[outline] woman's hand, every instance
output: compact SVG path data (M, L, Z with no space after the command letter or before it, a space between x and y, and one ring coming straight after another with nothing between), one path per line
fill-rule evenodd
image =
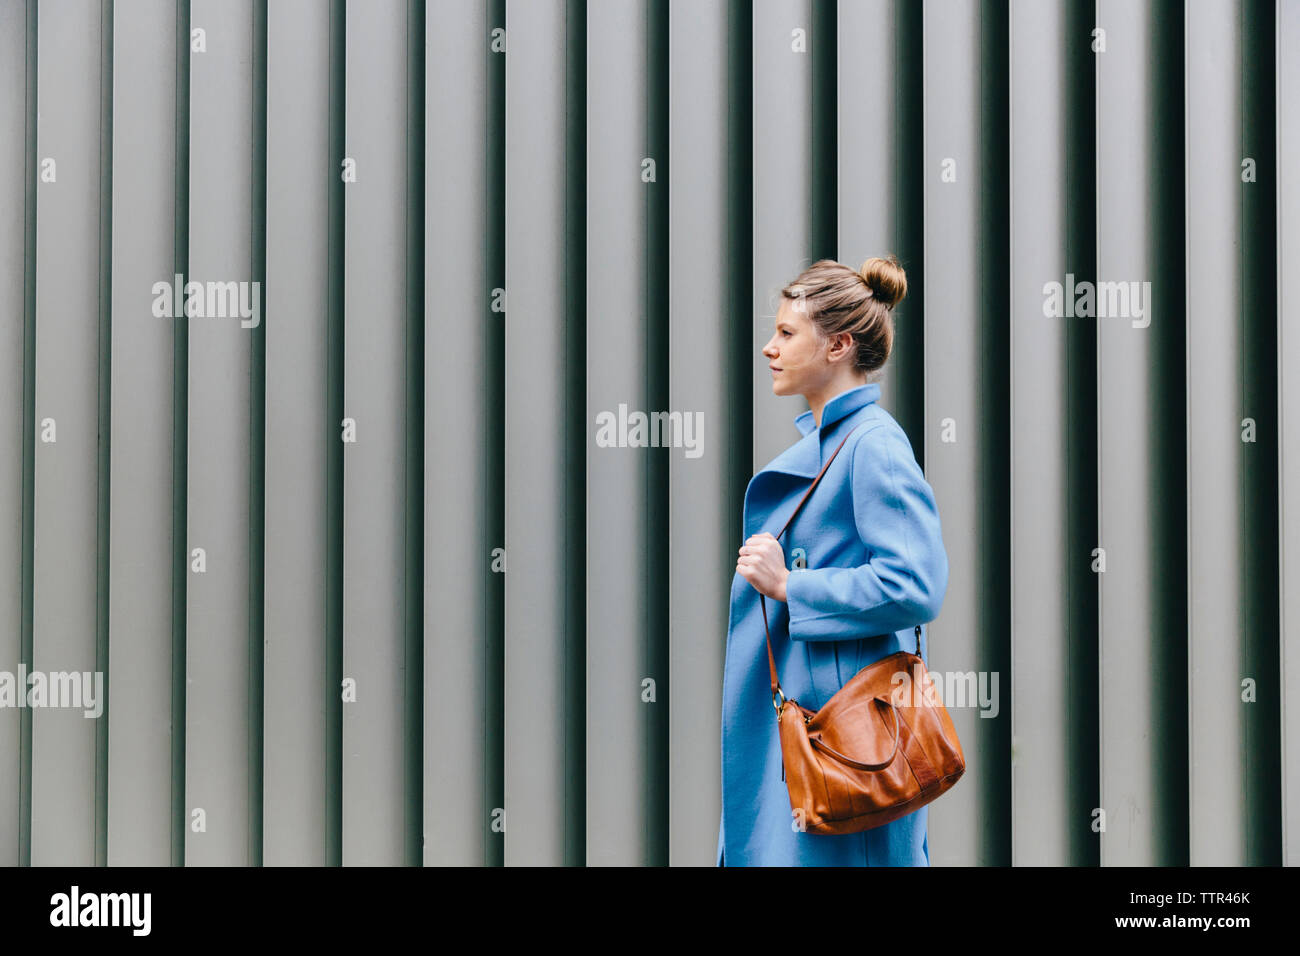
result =
M790 573L785 565L783 549L775 537L766 531L747 539L740 549L736 570L757 590L764 595L783 602L787 600L786 583Z

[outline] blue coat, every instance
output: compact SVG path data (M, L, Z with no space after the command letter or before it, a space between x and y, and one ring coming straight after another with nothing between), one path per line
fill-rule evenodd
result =
M893 417L876 403L881 386L870 382L841 393L826 404L820 428L808 410L794 420L803 437L753 476L744 495L744 538L766 531L776 536L824 462L844 437L858 425L781 541L789 574L786 602L766 599L774 654L783 693L816 711L861 668L898 650L916 650L915 627L937 617L947 587L948 566L934 494L917 463L908 437ZM928 866L929 858L925 806L880 828L843 835L812 834L796 829L782 768L758 591L739 572L733 578L723 686L722 738L722 800L717 865ZM794 569L793 548L805 549L807 568ZM922 626L922 657L928 664L928 642Z

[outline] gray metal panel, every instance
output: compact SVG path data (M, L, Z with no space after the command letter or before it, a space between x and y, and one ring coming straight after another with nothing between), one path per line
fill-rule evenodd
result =
M489 179L495 145L484 122L493 115L492 76L503 53L491 53L486 5L476 0L440 4L426 22L425 309L425 580L424 863L431 865L482 865L501 836L491 829L486 734L500 731L486 715L489 617L484 602L485 577L493 566L493 550L505 544L484 538L491 507L481 441L466 442L466 423L486 420L483 395L489 374L487 348L500 340L505 316L492 310L493 277L502 266L486 257L493 210L487 199L499 187ZM456 341L456 361L446 361L450 341ZM452 714L467 715L468 722L448 717Z
M404 862L403 737L404 731L404 481L406 278L406 5L404 0L379 0L362 4L350 3L347 10L346 125L347 156L356 161L357 181L345 187L345 302L344 415L356 422L356 443L344 444L344 675L356 682L356 701L344 703L343 859L346 865L396 865ZM478 434L467 422L466 437L474 441Z
M249 663L248 632L249 411L250 333L239 316L189 318L187 543L190 555L187 589L186 672L186 865L245 865L249 862L248 739ZM206 30L206 53L191 53L189 221L189 282L207 283L251 282L251 193L252 1L193 0L191 25ZM192 554L199 547L206 552L206 572L195 573ZM206 832L195 831L195 810L204 810Z
M732 362L727 286L718 279L729 273L728 249L728 67L717 51L727 48L729 25L727 3L670 0L669 164L672 174L669 215L670 408L703 423L697 451L672 450L669 464L670 500L670 683L673 699L690 704L670 707L669 861L671 865L713 865L720 811L719 751L722 672L728 619L727 595L734 572L734 539L742 502L726 488L734 447L734 426L749 427L731 416L725 371Z
M938 671L986 670L978 627L986 597L979 588L984 556L980 518L985 501L979 481L981 444L989 438L980 431L980 405L986 394L985 369L976 362L980 352L976 303L980 302L980 195L987 188L980 162L981 136L979 5L965 0L927 0L923 8L924 140L926 302L925 319L925 469L939 506L950 573L941 615L929 629L928 667ZM950 712L965 754L967 770L961 782L930 815L928 827L932 866L980 863L989 839L986 808L981 803L982 776L998 771L989 761L996 749L985 728L994 721L980 718L975 708L953 708ZM956 160L957 181L941 182L944 161ZM955 425L956 442L944 441L942 433L949 418Z
M174 225L174 181L176 4L170 0L114 5L113 175L113 258L112 387L109 618L111 680L113 700L108 756L108 862L112 865L168 865L171 852L171 707L172 625L171 519L174 318L153 315L154 282L172 283Z
M1015 667L1012 676L1012 860L1015 865L1068 865L1068 830L1082 823L1066 819L1068 734L1071 717L1065 690L1070 679L1068 616L1063 587L1068 577L1067 553L1066 437L1069 426L1064 375L1067 319L1044 317L1044 283L1066 281L1065 26L1059 5L1013 0L1010 7L1011 135L1011 358L1012 650ZM945 533L950 549L956 540ZM930 279L942 281L942 270Z
M924 177L926 469L942 513L951 577L930 663L939 672L1003 667L1002 602L1011 597L1014 728L953 706L968 778L929 812L932 863L1077 863L1093 716L1080 728L1082 620L1078 510L1093 505L1079 398L1097 387L1099 598L1102 864L1161 864L1189 840L1192 864L1243 863L1272 852L1270 711L1243 711L1239 680L1257 666L1261 557L1249 540L1272 516L1253 496L1272 466L1240 442L1241 421L1272 380L1254 360L1253 271L1269 240L1239 167L1264 122L1276 120L1279 165L1300 151L1295 103L1300 4L1277 3L1277 116L1254 119L1257 73L1248 46L1272 21L1257 5L1221 0L1186 5L1185 76L1170 80L1164 4L1097 1L1109 48L1096 56L1096 157L1070 151L1095 117L1074 113L1082 82L1071 64L1082 5L1013 0L1006 35L1001 4L954 0L849 2L837 4L837 183L812 184L816 44L809 0L691 3L598 2L511 2L503 152L493 4L454 0L434 6L426 26L426 123L410 115L410 0L353 3L347 13L347 140L360 177L345 188L345 401L360 441L343 447L327 401L328 195L332 187L330 9L305 0L269 4L264 818L248 790L261 748L249 729L250 337L236 317L190 319L188 541L172 543L172 344L177 320L152 316L153 283L171 274L175 17L184 4L0 0L0 161L17 170L0 192L0 360L9 402L0 514L11 544L0 560L0 671L16 671L26 633L33 633L36 669L94 671L97 635L106 634L116 685L106 764L97 767L97 725L76 710L0 711L0 865L21 863L29 824L34 864L93 864L105 835L111 864L169 862L174 786L207 815L205 833L185 825L186 863L246 863L262 819L267 863L323 863L332 850L327 647L329 455L344 447L344 674L359 684L344 712L344 862L409 862L415 797L408 583L425 589L424 862L645 862L660 856L658 724L639 684L659 639L652 616L659 566L643 535L659 504L655 449L596 447L594 414L658 402L704 418L702 457L667 451L671 714L668 854L674 864L712 862L718 805L717 725L725 616L740 504L734 482L796 440L797 402L775 399L758 347L769 338L779 288L810 260L813 195L837 195L838 250L849 265L911 241L909 177ZM253 268L255 3L193 0L208 51L190 55L190 279L241 282ZM1300 443L1293 276L1300 196L1285 164L1276 178L1283 841L1300 831L1300 656L1295 449ZM1155 280L1148 328L1097 318L1097 381L1077 351L1082 326L1042 316L1043 282L1063 279L1093 210L1099 280ZM735 44L753 44L753 263L736 256L736 165ZM206 548L207 572L188 572L188 712L172 713L171 548ZM408 408L408 277L426 271L425 409ZM656 103L660 23L669 24L668 156L655 157L669 197L639 181L665 105ZM407 439L424 414L426 527L407 527ZM408 264L408 165L425 148L425 262ZM101 105L114 103L112 249L101 247ZM1010 356L1002 351L1001 276L1005 147L1010 146ZM923 22L924 164L912 170L913 28ZM27 20L40 13L37 139L26 139ZM1168 670L1182 644L1181 591L1167 580L1186 523L1189 672ZM111 260L111 409L102 404L101 287ZM111 411L110 513L97 512L98 431ZM1186 142L1163 142L1170 89L1186 85ZM1185 287L1168 285L1170 234L1186 209ZM1186 403L1188 456L1169 455L1170 400ZM114 86L102 88L103 9L115 9ZM920 392L886 371L882 405L893 410ZM666 398L655 349L661 304L670 321ZM34 276L37 341L23 341L25 282ZM1083 211L1078 174L1096 158L1096 209ZM172 780L172 741L184 719L186 779ZM24 453L35 453L35 507L24 515ZM1181 800L1180 745L1188 722L1190 812ZM1161 186L1169 155L1184 149L1185 182ZM57 183L24 166L29 152L58 161ZM424 581L405 581L414 542L425 547ZM755 406L728 400L738 361ZM510 836L492 828L502 772ZM1001 578L1003 526L1011 517L1011 579ZM667 249L667 295L645 283ZM30 821L22 806L24 760L33 768ZM24 573L22 535L34 526L34 566ZM497 546L509 548L509 577L491 570ZM39 441L40 419L58 421L58 443ZM1000 393L1010 360L1011 405L1004 423ZM507 670L495 672L502 613ZM807 31L808 54L791 50L794 29ZM956 183L939 178L947 157L959 163ZM492 310L507 283L514 314ZM728 37L752 13L752 35Z
M337 690L325 687L326 580L325 501L326 449L324 428L326 367L327 205L323 199L338 171L321 158L329 156L329 9L315 0L279 0L268 5L267 120L266 456L265 593L264 862L268 865L319 865L325 863L326 795L325 693Z
M1160 812L1154 751L1159 745L1152 704L1157 698L1157 674L1169 665L1155 656L1157 619L1153 596L1159 580L1169 569L1158 554L1152 517L1161 507L1153 448L1159 421L1133 411L1148 405L1154 379L1155 331L1180 320L1178 291L1155 286L1145 319L1138 322L1122 316L1098 317L1098 546L1105 551L1106 571L1099 575L1099 680L1101 808L1105 811L1105 830L1100 833L1102 865L1136 866L1161 864L1156 839ZM1153 120L1154 57L1151 4L1102 0L1096 21L1106 27L1107 51L1097 57L1097 283L1150 281L1156 272L1151 253L1155 242L1153 160L1148 132Z
M35 470L33 602L33 671L95 673L96 607L97 384L98 380L97 320L101 250L98 236L100 119L100 4L86 1L39 7L37 157L57 163L57 181L38 184L36 290L36 416L38 423ZM76 708L39 708L32 711L32 864L92 866L95 858L95 721ZM56 422L57 442L41 442L40 421Z
M1229 0L1207 0L1186 13L1187 436L1188 526L1188 611L1190 830L1191 865L1241 865L1245 864L1245 813L1241 682L1244 647L1240 616L1242 596L1238 571L1242 561L1241 508L1242 443L1239 232L1240 218L1241 41L1238 4Z
M567 157L565 152L566 84L566 6L563 0L508 0L506 16L509 48L506 66L506 269L509 298L505 322L506 404L505 453L506 494L505 767L507 825L505 851L506 864L549 865L565 863L566 770L573 755L566 755L564 657L566 644L563 579L576 570L565 550L565 517L561 509L568 466L560 436L565 435L565 380L569 356L565 354L565 198Z
M1281 629L1280 663L1282 696L1282 803L1283 865L1300 865L1300 620L1300 505L1300 384L1295 377L1284 374L1284 370L1300 368L1300 251L1300 182L1294 174L1278 176L1277 211L1279 480ZM1276 156L1288 159L1294 171L1294 157L1300 156L1300 103L1282 92L1300 90L1300 60L1290 53L1300 47L1300 3L1277 0L1276 54L1278 103Z
M902 119L897 89L908 65L898 58L899 6L894 0L841 0L838 7L837 41L837 138L838 160L836 181L839 261L857 270L866 258L900 252L902 238L897 225L905 197L889 185L900 182L898 135ZM900 407L899 358L908 340L912 323L899 314L893 352L876 379L881 386L880 405L893 411ZM909 297L915 302L915 275ZM921 322L922 315L915 311L915 322Z
M20 657L22 597L22 486L24 407L24 310L26 202L27 176L9 175L0 182L0 320L0 403L12 412L0 419L0 447L5 449L0 470L0 540L7 542L0 552L0 670L17 675ZM26 6L18 0L5 0L0 3L0 165L9 170L24 170L27 145L25 134L26 106ZM20 812L21 712L16 708L0 708L0 851L0 866L15 866L20 862Z
M643 539L647 490L647 457L654 449L597 446L597 424L602 416L651 412L646 406L645 301L644 275L647 186L640 178L645 150L646 11L641 0L614 0L588 6L588 129L600 132L587 140L588 203L587 208L588 275L587 420L591 427L588 444L587 581L588 738L587 815L588 865L632 865L646 862L646 758L644 744L650 703L642 700L642 680L657 677L644 672L647 546Z
M775 396L772 391L772 374L760 349L773 336L781 289L811 263L811 171L812 45L820 41L811 31L812 15L809 0L755 0L753 7L753 279L754 283L753 388L753 468L757 470L802 437L792 420L809 407L803 397ZM799 41L808 52L795 52Z

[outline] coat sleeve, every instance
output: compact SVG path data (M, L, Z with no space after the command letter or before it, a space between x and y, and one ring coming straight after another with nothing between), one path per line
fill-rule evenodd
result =
M850 471L854 525L867 549L868 563L855 567L829 567L791 571L786 584L790 637L795 640L834 640L857 639L906 629L937 618L946 591L948 567L934 495L901 431L882 426L863 434L854 447Z

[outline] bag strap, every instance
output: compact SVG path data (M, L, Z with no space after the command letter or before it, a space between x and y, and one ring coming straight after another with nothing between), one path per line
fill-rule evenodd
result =
M839 452L859 425L853 427L827 459L785 523L780 533L776 536L778 541L785 533ZM779 714L780 708L776 701L778 694L784 704L785 696L781 690L771 642L764 595L759 591L765 627L773 704ZM916 626L918 647L917 654L920 655L920 625Z

